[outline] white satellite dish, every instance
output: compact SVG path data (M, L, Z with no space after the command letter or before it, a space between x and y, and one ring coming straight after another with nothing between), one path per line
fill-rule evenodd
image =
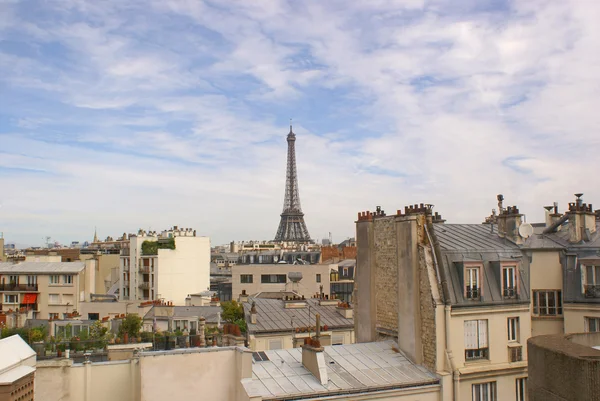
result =
M530 237L533 233L533 227L531 224L527 223L524 223L519 226L519 234L522 238L526 238Z

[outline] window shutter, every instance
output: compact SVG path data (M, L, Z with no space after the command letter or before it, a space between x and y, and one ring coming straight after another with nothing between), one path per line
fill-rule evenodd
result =
M479 320L478 323L478 343L479 347L477 348L487 348L488 346L488 338L487 327L488 321L486 320Z
M465 345L465 349L469 350L478 349L477 330L477 320L471 321L465 321L464 326L465 334L464 332Z

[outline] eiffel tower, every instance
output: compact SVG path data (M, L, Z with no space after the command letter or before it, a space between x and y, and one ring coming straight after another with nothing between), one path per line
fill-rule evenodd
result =
M284 242L312 242L304 220L304 215L301 209L299 194L296 165L295 148L296 137L292 130L292 126L290 123L290 131L287 136L288 150L287 158L286 185L283 211L281 215L281 220L275 237L275 241Z

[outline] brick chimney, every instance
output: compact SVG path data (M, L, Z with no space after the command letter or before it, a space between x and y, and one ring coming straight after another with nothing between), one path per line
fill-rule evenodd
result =
M517 206L509 206L500 212L497 219L498 223L498 234L500 237L505 238L518 245L523 244L523 239L519 233L519 228L522 223L523 213L521 215Z
M575 194L576 198L575 202L569 203L569 209L568 213L569 217L569 241L572 243L578 243L583 241L587 241L590 239L590 235L596 232L596 217L591 204L584 204L581 198L583 194L579 193Z

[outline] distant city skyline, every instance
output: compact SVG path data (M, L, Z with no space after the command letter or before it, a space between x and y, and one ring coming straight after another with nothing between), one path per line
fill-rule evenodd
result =
M517 205L530 222L543 221L543 207L557 201L562 212L576 192L583 192L585 202L600 205L600 184L593 174L600 171L600 114L599 2L426 1L323 2L259 1L214 6L208 3L165 0L83 2L68 0L59 2L3 2L0 6L0 224L6 243L41 246L46 236L64 243L92 240L95 225L101 238L149 228L160 230L176 225L191 227L217 245L234 240L267 240L275 237L285 192L286 136L293 117L302 208L313 240L333 236L335 243L353 236L357 212L381 206L388 214L414 203L432 203L448 222L479 223L496 207L496 194L504 193L506 205Z

